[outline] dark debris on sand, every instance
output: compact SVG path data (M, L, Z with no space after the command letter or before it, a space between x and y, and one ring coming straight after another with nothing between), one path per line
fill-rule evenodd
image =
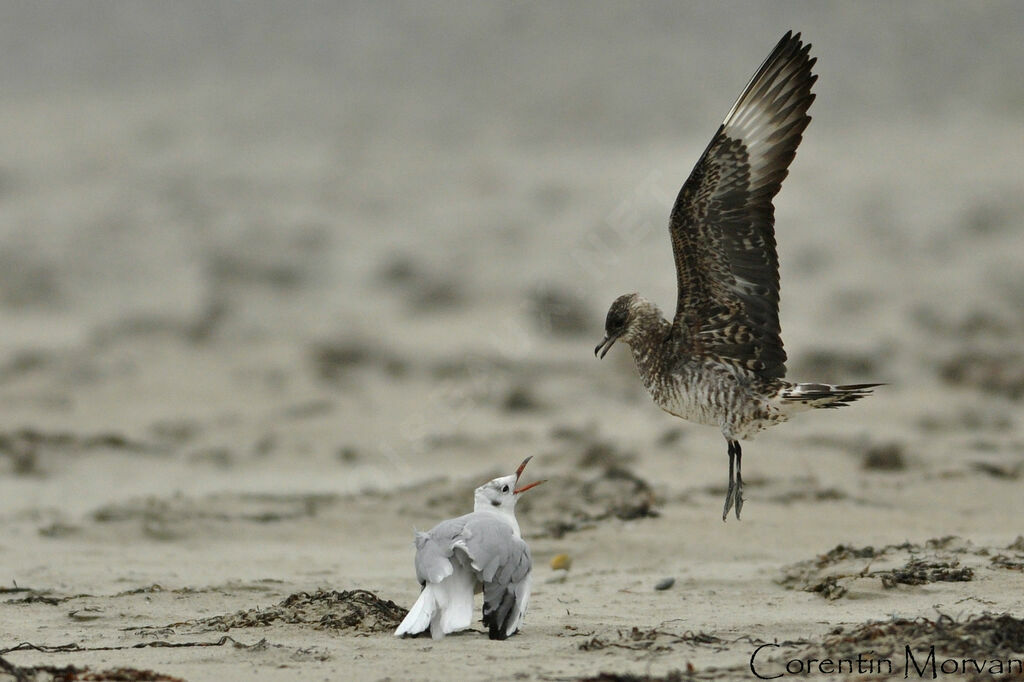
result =
M0 657L0 682L186 682L182 679L148 670L142 670L131 668L117 668L102 670L93 670L87 667L65 666L17 666Z
M1024 396L1024 355L1019 352L992 354L976 351L969 351L960 354L942 364L939 370L940 377L949 385L974 388L986 393L999 393L1017 401Z
M30 475L42 473L44 468L39 462L43 455L52 453L73 454L96 450L113 450L145 454L153 454L157 449L144 443L132 440L121 434L113 432L90 434L79 434L62 431L40 431L28 428L24 428L13 431L0 433L0 463L6 458L13 473L20 475Z
M863 455L862 468L866 470L883 471L901 471L907 468L906 460L902 445L898 443L888 443L870 446Z
M616 638L604 638L595 636L579 644L578 648L582 651L594 651L610 648L619 648L631 650L656 651L670 651L678 644L684 644L695 647L702 646L712 647L716 650L725 650L727 642L709 633L688 631L678 634L658 628L641 629L635 626L628 630L618 630Z
M531 292L529 299L529 311L534 323L542 332L557 336L571 337L593 332L592 321L586 301L566 290L551 285L539 287Z
M413 313L433 312L460 308L465 304L467 298L464 283L445 273L432 271L410 256L403 254L393 257L381 264L375 278L378 282L403 294L408 308Z
M976 471L998 479L1009 480L1018 480L1024 472L1024 461L1019 461L1012 464L998 464L981 461L976 461L971 464L971 468Z
M543 530L531 533L531 537L546 537L561 538L567 533L593 527L596 523L612 519L627 521L657 517L661 514L655 507L655 494L649 483L628 469L614 465L605 467L595 476L584 477L576 475L552 477L549 484L563 492L558 498L541 498L525 499L519 504L527 520L526 527L533 528L540 526Z
M265 609L258 608L240 611L233 614L213 617L187 623L203 631L218 631L225 632L236 628L263 627L276 623L311 625L318 630L350 631L359 634L393 631L407 614L407 610L388 600L383 600L367 590L358 589L349 591L327 591L321 590L311 593L303 592L292 594L276 605Z
M683 682L687 680L698 679L693 676L693 671L689 670L685 673L678 670L674 670L660 676L645 674L641 675L637 675L626 673L616 673L602 672L595 676L582 678L578 678L576 682Z
M323 383L333 385L345 385L357 370L368 369L383 371L387 375L394 378L401 377L407 374L409 370L408 363L396 354L370 341L355 339L345 339L318 342L312 345L308 350L308 360L314 374Z
M795 503L814 502L834 501L851 499L849 495L836 487L821 488L807 487L801 487L786 492L771 496L769 500L778 504L786 505ZM756 477L751 477L756 486L762 484ZM723 494L727 488L721 488ZM749 483L745 479L744 484Z
M543 406L536 396L534 391L526 384L518 384L508 389L501 401L501 407L504 411L516 413L521 412L539 411Z
M994 568L1000 568L1009 570L1024 571L1024 558L1020 557L1015 559L1003 554L998 554L990 558L990 565Z
M948 615L941 615L935 620L924 618L911 619L897 618L887 622L868 622L847 631L840 627L824 640L821 646L831 657L848 656L871 649L880 655L902 654L908 645L912 650L927 652L931 646L935 647L936 657L974 658L978 661L1014 657L1020 658L1024 651L1024 620L1005 613L997 615L986 613L958 621Z
M990 567L1012 570L1024 571L1024 536L1018 536L1013 543L1007 546L1004 550L997 553L990 558ZM1014 556L1009 556L1005 552L1013 552Z
M974 572L972 568L960 566L959 561L929 561L912 557L903 567L887 571L874 572L869 574L880 578L884 587L890 589L899 584L919 585L937 582L964 582L973 580Z
M778 582L785 587L820 594L831 601L848 595L850 584L857 579L872 578L879 579L883 588L891 589L901 585L921 585L939 582L964 582L974 580L975 567L960 564L962 559L969 559L980 566L990 553L987 549L974 547L954 536L929 539L923 545L906 542L877 548L869 546L860 548L841 544L816 558L795 563L783 568L783 574ZM890 561L905 553L908 557L903 565L873 569L873 561Z
M577 461L579 467L588 468L622 469L629 463L636 459L636 453L625 451L610 441L595 439L585 443Z
M876 376L884 373L879 360L884 355L875 353L861 353L830 348L820 348L811 350L802 354L792 371L792 375L809 376L829 376L862 377Z
M119 524L128 529L138 528L144 537L160 540L174 540L194 532L196 527L203 524L213 525L240 522L259 524L270 524L315 517L324 508L335 504L339 498L329 493L274 494L270 493L222 493L203 498L203 504L196 504L195 499L182 496L167 498L150 497L130 499L123 502L108 504L97 509L90 515L93 521L100 524Z
M1004 433L1014 430L1014 420L1010 413L998 411L987 405L985 409L962 407L951 413L929 413L922 416L917 420L917 427L927 433L947 433L960 431L977 432Z
M818 643L783 643L786 651L765 657L757 672L767 678L786 676L785 664L789 660L818 661L829 660L838 665L840 661L860 667L859 673L867 679L889 679L896 677L933 678L932 663L936 672L951 678L977 680L993 679L1005 674L1015 676L1024 652L1024 620L1005 613L999 614L984 613L959 620L943 614L934 619L920 617L912 619L895 617L886 621L870 621L857 625L836 627ZM950 659L957 663L959 674L951 673L940 666Z

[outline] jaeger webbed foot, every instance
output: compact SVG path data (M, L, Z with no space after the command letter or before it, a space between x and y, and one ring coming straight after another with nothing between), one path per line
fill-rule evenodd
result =
M729 471L729 482L724 505L722 519L724 523L727 519L727 516L734 503L735 497L737 490L734 472L736 449L736 441L728 440ZM737 506L737 515L739 510Z
M735 509L736 519L740 521L740 515L743 504L742 490L743 486L741 471L742 453L741 447L739 441L732 441L732 448L735 453L736 461L735 492Z
M735 511L736 519L740 521L740 516L743 503L742 489L743 485L741 475L737 472L734 496L735 498Z
M738 440L732 440L732 449L736 454L736 520L739 521L739 510L743 508L743 451L740 449Z
M735 484L730 480L724 505L722 517L724 523L727 519L728 514L734 503Z

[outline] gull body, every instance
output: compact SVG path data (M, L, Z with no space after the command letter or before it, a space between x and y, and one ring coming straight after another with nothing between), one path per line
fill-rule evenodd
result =
M521 629L530 597L532 560L528 546L522 539L515 511L518 495L544 482L538 481L522 487L516 487L529 458L513 474L491 480L474 491L474 512L441 523L425 533L416 533L416 573L422 589L419 597L395 632L395 636L416 635L429 629L433 639L441 639L447 634L469 628L472 622L474 594L480 591L484 593L483 622L491 639L504 639Z

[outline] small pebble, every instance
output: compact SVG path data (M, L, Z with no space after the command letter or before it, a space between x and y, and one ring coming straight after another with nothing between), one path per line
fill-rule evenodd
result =
M670 589L675 583L675 578L669 577L661 580L655 585L654 589L661 591Z
M550 565L553 570L567 570L571 567L572 559L568 554L563 553L557 555L551 559Z

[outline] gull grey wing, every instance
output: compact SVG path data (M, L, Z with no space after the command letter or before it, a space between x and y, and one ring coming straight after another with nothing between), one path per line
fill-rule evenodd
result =
M810 72L816 60L809 57L810 45L803 45L798 34L787 33L754 75L724 121L679 193L671 214L670 233L677 272L678 298L672 333L685 349L696 355L708 355L768 378L784 377L786 360L778 317L779 281L772 198L778 193L810 118L806 113L815 96L810 91L817 77Z
M425 533L421 532L416 533L415 540L416 549L415 566L418 581L425 586L427 582L438 583L453 573L454 568L451 561L455 539L461 534L470 514L444 521Z
M510 525L503 521L484 516L470 520L454 544L455 550L464 552L483 585L484 598L483 623L488 628L490 639L504 639L515 631L529 596L530 585L529 579L532 563L529 548L521 538L515 536Z

